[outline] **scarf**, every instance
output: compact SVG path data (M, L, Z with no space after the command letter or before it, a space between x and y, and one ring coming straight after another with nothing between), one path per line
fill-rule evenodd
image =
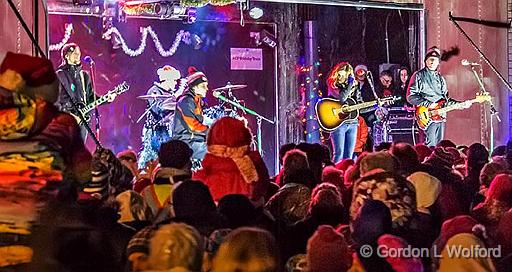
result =
M223 158L228 158L232 159L235 163L241 174L246 183L250 184L254 182L258 181L259 177L254 164L251 159L247 154L249 150L249 146L248 145L237 147L230 147L223 145L208 145L208 153Z

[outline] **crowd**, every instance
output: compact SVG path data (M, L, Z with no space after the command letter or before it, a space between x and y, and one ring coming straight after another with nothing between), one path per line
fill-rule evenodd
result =
M287 144L280 148L281 171L271 178L259 153L250 149L251 133L244 123L228 116L214 123L207 135L207 152L200 170L192 172L192 150L184 142L172 140L161 145L157 162L150 163L146 169L138 169L136 153L128 150L117 154L100 147L91 156L79 140L78 126L70 116L55 110L49 90L55 79L51 64L44 63L22 68L9 64L10 58L24 57L8 53L0 63L0 193L12 202L0 204L0 266L9 271L321 271L507 271L512 263L512 142L489 152L484 145L459 146L445 139L434 148L404 143L390 143L373 152L360 154L355 161L346 159L334 165L328 148L320 144ZM39 211L25 227L3 220L7 217L28 219L32 214L23 214L29 207ZM34 58L28 57L27 62L35 63ZM462 255L453 254L458 249Z

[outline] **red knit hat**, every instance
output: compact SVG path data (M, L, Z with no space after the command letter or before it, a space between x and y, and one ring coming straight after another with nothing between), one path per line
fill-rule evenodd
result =
M207 141L207 146L214 145L224 145L230 147L236 147L245 146L250 144L252 140L252 136L250 131L243 122L237 119L230 117L223 117L214 123L211 128L208 134Z
M504 202L505 203L510 206L512 206L512 175L506 174L498 174L491 183L489 189L487 193L487 197L486 201L492 199Z
M188 68L187 84L189 88L191 88L200 84L204 82L208 82L208 80L203 72L198 71L195 67L192 66Z
M37 57L9 52L0 52L0 87L15 92L20 92L32 98L41 98L53 104L57 100L58 94L58 81L52 64L49 60Z
M328 225L321 225L309 240L307 246L307 261L308 271L312 272L339 271L345 271L351 266L351 257L347 243L341 234L337 233L333 227Z

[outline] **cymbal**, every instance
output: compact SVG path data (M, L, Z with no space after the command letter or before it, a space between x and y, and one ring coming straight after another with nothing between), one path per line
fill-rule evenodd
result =
M220 91L231 90L235 90L245 88L248 86L246 85L228 85L221 87L211 90L214 91Z
M146 100L151 99L165 99L172 98L173 96L169 94L152 94L148 95L142 95L137 97L137 98Z

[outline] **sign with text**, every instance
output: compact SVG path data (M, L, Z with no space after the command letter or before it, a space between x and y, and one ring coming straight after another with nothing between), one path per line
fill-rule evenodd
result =
M258 48L230 48L231 58L231 70L263 70L263 54L262 49Z

